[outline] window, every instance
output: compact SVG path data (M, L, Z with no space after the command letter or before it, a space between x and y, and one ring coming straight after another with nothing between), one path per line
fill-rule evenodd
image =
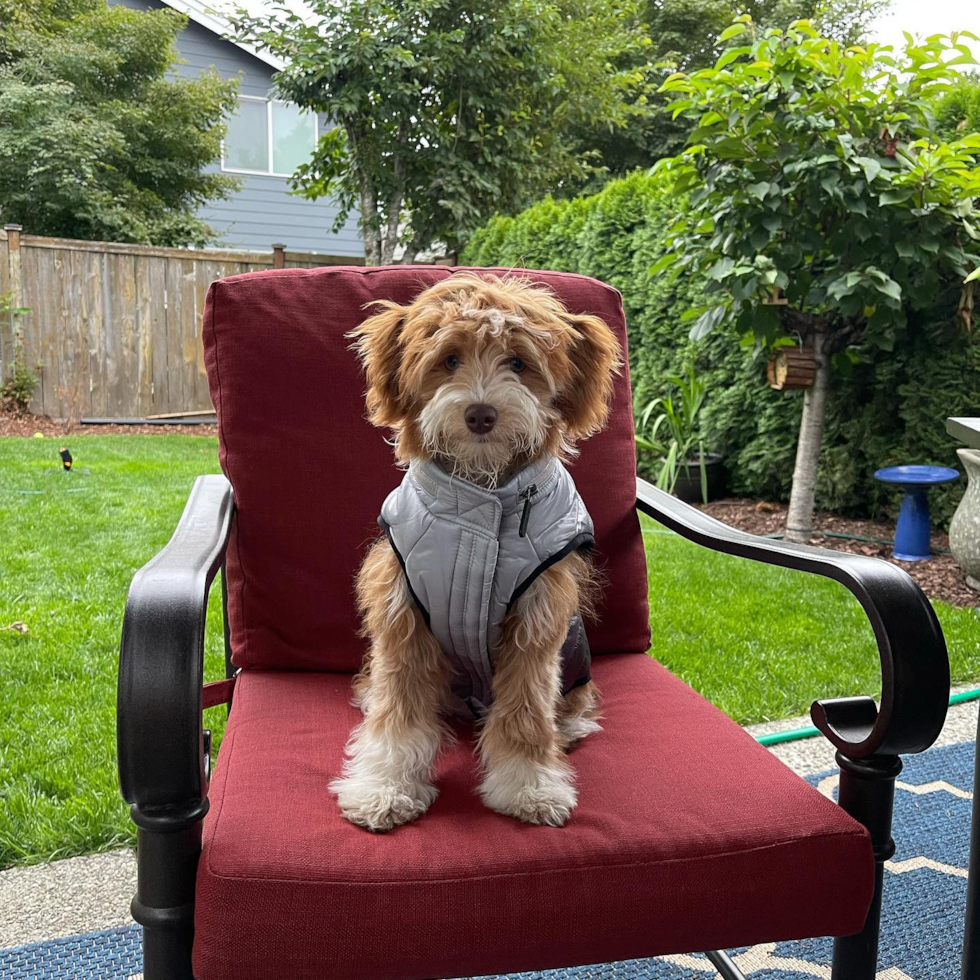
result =
M315 146L317 137L317 122L315 114L288 103L251 97L239 96L237 113L228 120L228 127L223 147L222 169L229 171L290 176L300 164L308 160Z
M224 154L223 161L224 169L242 170L266 173L270 171L269 158L267 113L269 105L263 100L239 99L238 112L228 120L228 128L224 143Z
M316 141L316 120L313 114L294 105L280 102L270 102L271 120L273 171L277 173L293 174L299 165L309 160Z

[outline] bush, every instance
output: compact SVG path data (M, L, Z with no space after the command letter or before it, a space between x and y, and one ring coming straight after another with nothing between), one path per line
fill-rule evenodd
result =
M699 281L671 282L647 272L662 253L666 227L675 219L681 204L664 193L650 175L639 173L611 182L593 197L561 201L546 199L516 217L497 217L478 231L461 255L461 264L554 269L594 276L621 290L627 318L632 386L638 404L665 392L668 380L690 356L709 391L702 418L709 449L725 453L730 489L738 494L783 500L788 499L803 392L778 392L767 387L764 359L738 347L731 334L719 330L695 345L688 338L689 323L680 319L702 292ZM873 470L893 463L916 462L957 466L956 443L945 434L946 416L980 414L980 342L947 309L911 319L902 342L892 352L871 351L847 371L833 374L817 500L819 506L859 517L897 513L898 495L874 481ZM940 523L947 523L963 489L954 483L933 492L933 514ZM652 476L651 462L640 459L640 472Z
M980 75L966 76L949 89L937 102L935 110L937 132L946 140L953 140L961 137L965 134L980 132Z
M17 413L27 413L31 399L38 386L40 380L37 374L29 369L20 361L15 361L10 364L11 375L0 389L0 408Z
M31 399L40 382L39 372L41 368L40 362L36 365L37 371L30 370L24 361L23 341L18 324L19 317L31 311L27 308L14 306L12 292L0 294L0 318L5 319L10 318L13 329L13 359L9 364L9 369L6 381L0 387L0 410L18 413L27 413Z

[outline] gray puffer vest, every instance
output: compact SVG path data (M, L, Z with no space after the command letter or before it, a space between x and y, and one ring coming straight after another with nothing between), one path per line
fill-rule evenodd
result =
M413 599L454 668L453 692L468 709L462 716L482 717L491 703L493 662L505 614L543 571L575 550L594 546L593 525L568 471L555 457L547 456L529 465L503 486L488 490L449 474L433 461L413 463L402 482L385 501L378 521L403 567ZM591 657L580 614L572 618L562 652L563 667L562 694L590 679Z

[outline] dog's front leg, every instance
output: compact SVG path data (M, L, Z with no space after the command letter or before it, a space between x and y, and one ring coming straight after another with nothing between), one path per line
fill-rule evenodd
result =
M565 757L557 723L561 665L560 652L571 617L577 606L577 582L564 561L542 573L509 613L504 623L494 670L494 698L478 743L486 773L479 791L487 807L533 824L560 826L566 822L577 801L572 769Z
M426 811L439 793L431 780L431 772L444 730L439 715L448 686L448 667L446 659L409 595L400 567L386 542L379 543L365 563L357 586L372 644L367 666L356 685L357 699L366 717L352 732L341 777L332 782L329 789L336 794L343 815L353 823L379 833L415 819Z

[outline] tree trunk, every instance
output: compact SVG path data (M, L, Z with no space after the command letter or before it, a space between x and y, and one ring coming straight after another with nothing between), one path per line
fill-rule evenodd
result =
M403 193L401 189L397 189L393 194L388 206L387 224L381 248L381 264L391 264L394 259L394 253L398 242L401 211L403 199ZM399 169L396 162L395 173L396 179L399 175Z
M402 121L399 127L392 172L394 183L394 190L388 203L387 216L387 225L382 244L382 264L390 264L393 260L398 241L402 206L404 201L405 169L404 147L409 135L408 122Z
M374 188L369 178L362 172L359 176L361 195L361 224L364 236L365 259L368 265L376 266L382 264L382 246L380 230L378 226L377 200Z
M368 265L376 266L381 264L381 239L380 232L377 226L377 214L376 199L368 184L367 178L361 177L361 190L362 226L364 237L365 260Z
M813 336L813 348L817 367L814 382L805 392L785 535L786 539L799 543L808 543L812 535L815 492L822 442L830 368L829 358L823 353L826 337L824 326L817 326Z
M363 145L360 132L356 120L348 118L344 123L350 151L357 174L360 192L361 216L360 224L363 232L365 257L366 264L375 266L381 264L381 238L377 208L377 195L375 187L367 173L360 165L360 153Z
M395 249L398 241L398 229L401 207L401 194L396 192L389 205L388 219L381 252L382 256L381 264L387 265L393 262Z

